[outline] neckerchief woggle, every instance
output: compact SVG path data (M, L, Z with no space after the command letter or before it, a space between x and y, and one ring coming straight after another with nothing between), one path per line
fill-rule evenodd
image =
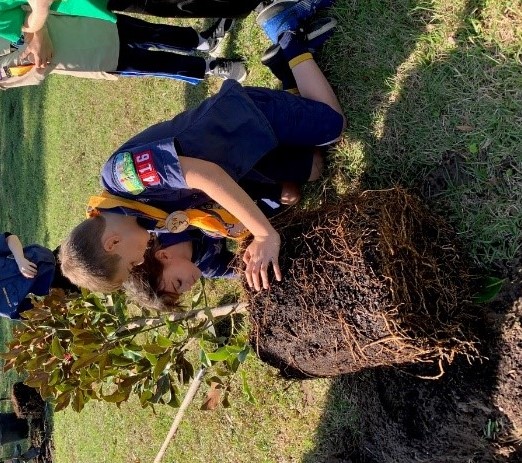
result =
M237 218L215 203L210 206L199 209L188 209L181 211L176 211L169 214L161 209L137 201L119 197L104 191L99 195L90 197L87 209L87 216L92 218L94 212L100 209L109 209L119 207L123 207L135 210L139 212L145 217L154 220L157 228L165 229L173 233L179 233L185 230L190 226L199 228L208 235L213 237L234 239L239 240L245 238L250 232L246 228Z

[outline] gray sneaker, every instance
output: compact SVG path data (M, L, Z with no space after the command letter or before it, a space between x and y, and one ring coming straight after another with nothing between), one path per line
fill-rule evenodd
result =
M223 39L228 31L233 27L234 23L234 19L227 18L220 19L206 30L200 33L201 37L207 40L209 47L208 53L211 54L216 50L220 43Z
M216 58L209 63L209 74L220 78L224 80L228 79L232 79L240 82L244 81L247 75L246 69L242 61L238 60L229 59L223 58Z

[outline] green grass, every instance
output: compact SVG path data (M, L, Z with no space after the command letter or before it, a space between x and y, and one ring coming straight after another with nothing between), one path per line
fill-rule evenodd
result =
M368 188L386 187L399 183L421 191L433 172L442 172L445 180L429 202L454 224L473 261L488 270L519 255L522 238L522 2L513 0L338 0L331 12L338 20L338 30L323 50L319 61L336 88L350 125L344 138L332 154L328 178L310 192L308 203L314 203L319 195L332 196L359 185ZM135 132L195 104L218 88L218 81L210 81L195 87L163 80L128 79L115 82L94 82L54 76L41 88L0 93L0 183L2 191L1 228L20 234L25 240L55 246L71 227L82 220L86 197L98 190L98 170L110 153ZM358 409L341 383L324 380L290 383L276 378L274 371L253 358L244 366L259 402L254 406L244 402L239 384L234 384L232 409L200 412L201 395L187 415L165 461L172 462L214 461L285 462L319 463L351 443L342 441L348 428L357 436ZM105 404L89 404L79 416L70 411L55 415L56 463L140 462L151 461L168 430L175 411L158 407L155 415L132 402L119 409ZM258 60L268 43L250 16L238 26L224 47L223 55L245 55L250 73L247 84L275 87L276 83ZM213 300L219 301L221 292L237 292L237 288L213 285ZM458 158L459 173L455 176L447 162Z

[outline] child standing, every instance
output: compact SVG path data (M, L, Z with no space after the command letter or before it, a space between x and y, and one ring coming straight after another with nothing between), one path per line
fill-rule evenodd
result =
M171 51L199 49L209 52L227 32L232 25L232 20L224 19L217 21L213 26L199 34L193 28L148 23L142 20L118 14L116 24L109 21L79 16L57 15L50 13L44 28L54 45L53 54L46 65L38 65L28 68L28 72L20 74L14 72L29 61L37 63L34 56L28 52L29 48L23 47L7 55L0 57L0 88L6 89L15 87L40 84L49 73L72 75L80 77L115 79L119 76L153 76L183 80L196 85L208 75L241 80L247 75L244 66L240 61L220 58L206 59L202 57L179 54Z

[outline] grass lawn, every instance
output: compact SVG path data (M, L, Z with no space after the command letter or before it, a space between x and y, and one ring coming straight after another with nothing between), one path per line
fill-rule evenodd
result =
M522 3L518 0L338 0L330 12L339 20L338 28L320 56L320 63L336 88L350 124L344 138L331 155L328 178L309 191L309 202L331 197L359 184L366 188L385 188L399 183L426 194L431 204L454 224L474 264L493 272L498 264L512 261L520 252L522 236ZM82 220L87 196L98 191L98 173L103 162L119 145L141 129L192 106L219 88L219 81L209 81L194 87L166 80L130 79L114 82L92 81L54 76L39 88L8 91L0 94L0 228L19 234L26 241L54 247L71 227ZM232 408L208 413L197 410L198 400L189 412L164 461L171 462L320 462L339 445L335 432L348 421L357 429L357 412L344 391L330 389L330 381L285 382L271 370L252 357L244 367L259 402L250 406L242 397L239 378L232 392ZM111 405L90 403L80 415L68 410L55 415L56 463L135 463L152 461L171 423L175 411L158 407L155 414L132 402L118 409ZM268 43L259 31L252 15L237 25L222 54L246 56L250 73L247 85L277 86L258 60Z

